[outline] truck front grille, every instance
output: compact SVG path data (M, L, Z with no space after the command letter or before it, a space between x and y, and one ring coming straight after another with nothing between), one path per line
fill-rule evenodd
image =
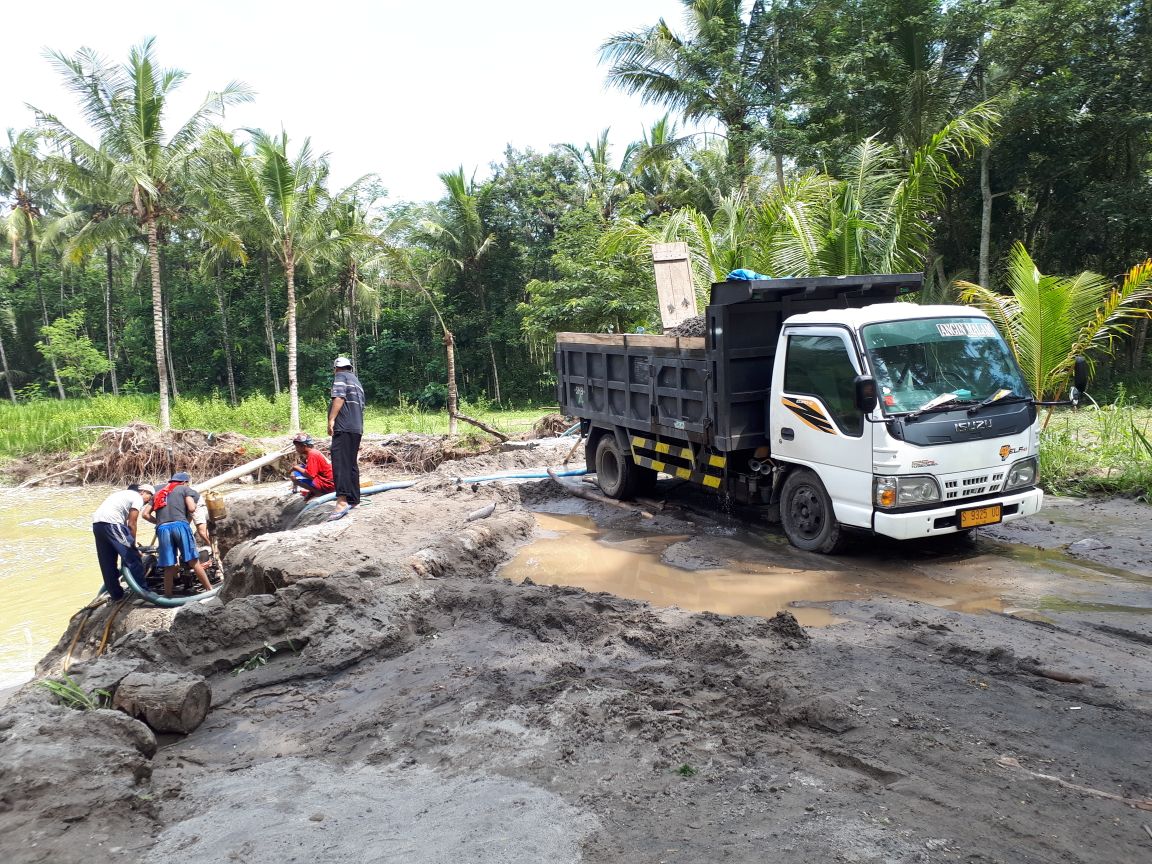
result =
M973 497L1000 491L1005 474L1004 470L991 471L986 469L968 474L954 475L943 481L943 488L944 500L949 501Z

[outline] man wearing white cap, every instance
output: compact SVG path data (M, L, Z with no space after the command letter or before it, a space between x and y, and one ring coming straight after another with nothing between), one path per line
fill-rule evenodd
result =
M334 360L334 380L328 417L328 433L331 437L331 458L337 497L337 508L328 519L333 520L342 518L360 502L360 487L358 463L358 452L363 431L364 391L352 368L352 363L347 357L341 356Z
M139 484L110 494L92 516L93 530L99 564L105 588L113 601L121 600L125 594L120 582L120 573L118 563L127 567L138 584L144 584L143 564L136 543L138 519L146 504L152 501L155 489L149 484Z

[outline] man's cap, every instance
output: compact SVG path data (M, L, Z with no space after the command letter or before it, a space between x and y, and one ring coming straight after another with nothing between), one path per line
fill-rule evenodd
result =
M303 444L311 447L314 443L314 439L310 434L303 432L296 434L292 440L292 444Z
M351 368L353 364L350 359L344 356L338 356L333 363L334 368Z
M155 488L150 484L143 483L145 484L139 484L137 488L137 492L147 492L151 494L155 494Z
M190 474L182 471L181 472L177 472L170 477L171 482L176 482L185 483L191 480Z

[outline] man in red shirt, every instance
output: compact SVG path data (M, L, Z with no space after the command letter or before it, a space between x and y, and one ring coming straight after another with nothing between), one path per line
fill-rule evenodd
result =
M291 476L293 484L292 490L294 494L299 491L307 499L335 491L335 487L331 462L314 447L314 439L305 432L294 436L293 443L297 456L303 461L292 469Z

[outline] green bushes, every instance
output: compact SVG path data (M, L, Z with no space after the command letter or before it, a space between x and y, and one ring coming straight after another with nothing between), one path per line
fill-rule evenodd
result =
M1041 484L1052 494L1075 495L1094 495L1109 494L1132 495L1148 501L1152 487L1152 410L1135 406L1121 393L1114 403L1072 412L1056 412L1040 438Z

